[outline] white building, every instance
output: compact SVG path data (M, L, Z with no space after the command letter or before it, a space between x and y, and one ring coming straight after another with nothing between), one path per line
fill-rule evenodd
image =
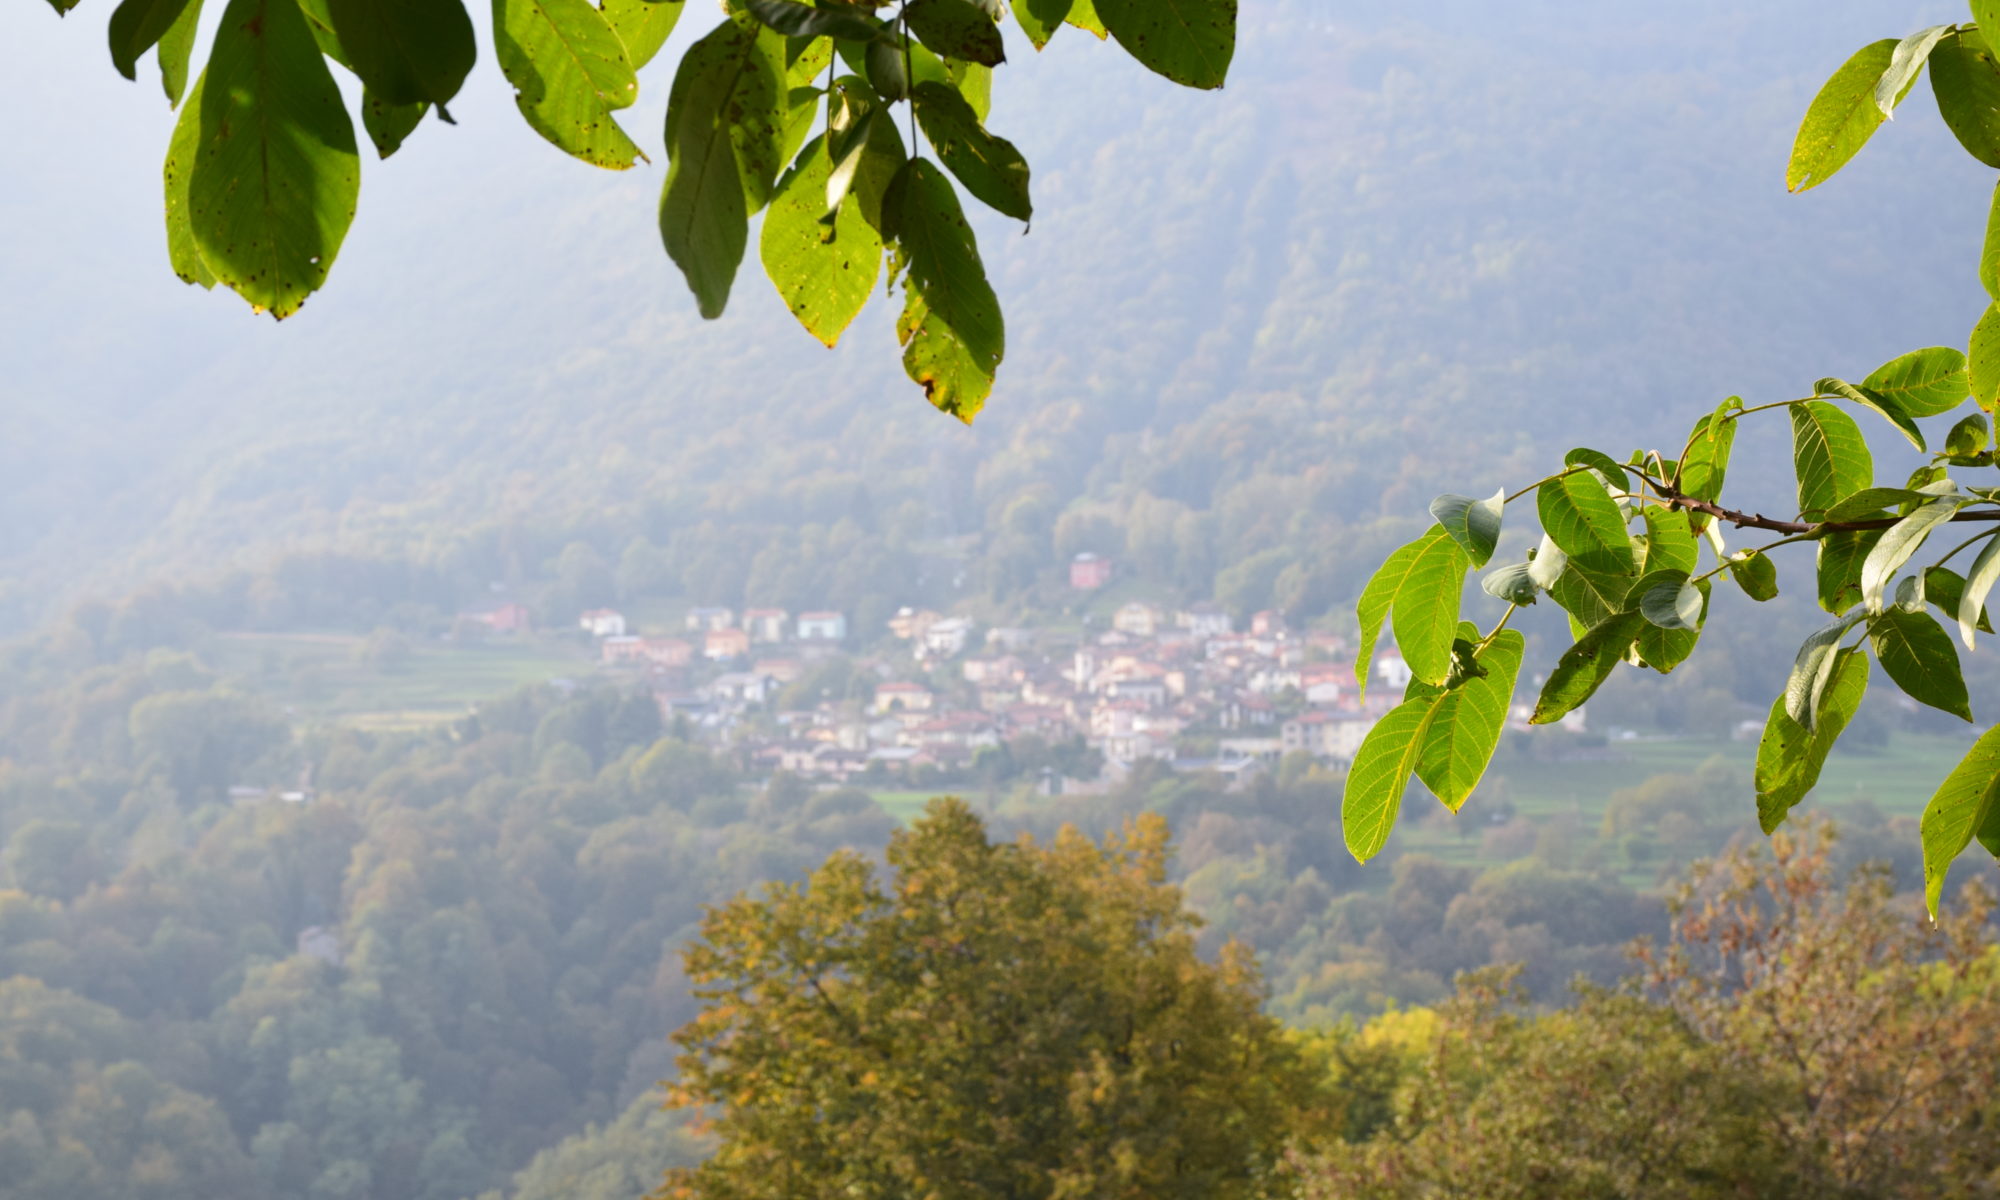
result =
M580 628L594 637L599 638L622 637L627 635L627 623L622 614L614 610L606 609L594 609L583 612L578 620Z
M847 622L844 614L838 612L823 611L800 613L796 624L797 636L800 641L813 642L841 642L847 639Z

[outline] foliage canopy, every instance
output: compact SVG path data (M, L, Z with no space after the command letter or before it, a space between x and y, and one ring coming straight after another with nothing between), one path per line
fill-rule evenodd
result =
M1199 960L1178 889L1166 886L1167 828L1159 817L1142 818L1100 845L1068 828L1050 844L990 842L981 821L960 801L942 800L889 842L887 887L858 854L836 853L802 885L782 885L713 909L685 962L705 1011L675 1037L683 1049L675 1102L714 1108L719 1145L709 1162L671 1178L667 1194L718 1198L999 1194L1026 1197L1245 1197L1265 1194L1288 1136L1313 1112L1314 1078L1260 1007L1256 970L1248 950L1233 943L1214 967Z
M1621 664L1670 673L1691 656L1707 623L1711 590L1726 578L1758 603L1778 595L1775 550L1813 543L1819 604L1836 619L1806 639L1763 731L1755 778L1760 825L1770 833L1817 783L1830 748L1861 707L1874 663L1908 698L1972 722L1973 714L1953 635L1970 651L1991 627L1986 602L2000 576L2000 491L1967 475L1996 465L1992 419L2000 409L2000 188L1978 269L1991 301L1972 330L1967 352L1943 345L1903 353L1857 382L1822 376L1803 397L1751 405L1734 396L1698 419L1677 450L1638 449L1623 459L1589 447L1570 450L1560 471L1484 502L1448 494L1432 502L1433 526L1382 564L1361 595L1358 681L1365 687L1373 649L1385 619L1413 676L1403 699L1365 739L1345 788L1342 818L1349 850L1364 860L1382 849L1413 775L1455 812L1490 762L1519 668L1519 635L1505 627L1516 611L1546 595L1565 611L1574 642L1545 677L1530 720L1552 723L1584 704ZM1823 183L1856 155L1926 71L1943 120L1970 155L2000 167L2000 126L1992 121L2000 68L1975 24L1941 25L1863 47L1826 82L1805 113L1786 171L1787 188L1799 192ZM1987 731L1937 790L1921 824L1928 904L1934 913L1949 863L1975 839L2000 856L2000 728ZM1797 509L1778 518L1726 506L1723 493L1739 421L1784 412L1790 422ZM1466 576L1495 552L1505 509L1532 494L1541 534L1538 547L1484 575L1481 590L1508 606L1489 631L1458 618ZM1900 484L1878 484L1873 451L1857 417L1881 420L1928 460ZM1934 447L1920 422L1969 406ZM1776 535L1761 544L1731 548L1724 526ZM1925 562L1917 557L1934 535L1950 548ZM1948 564L1970 552L1962 573Z
M1003 0L904 0L886 17L878 0L727 0L722 21L688 48L672 81L663 139L668 168L659 207L659 235L707 318L722 314L749 244L750 219L771 207L759 253L772 280L806 330L832 347L884 273L905 299L896 327L907 372L938 408L970 422L990 393L1005 350L1004 322L957 194L960 186L993 210L1025 222L1032 216L1029 166L1012 143L986 129L995 68L1005 63ZM204 289L220 283L282 320L324 284L355 214L362 168L354 125L331 62L360 80L362 128L381 159L396 153L429 114L444 122L478 55L477 34L461 0L227 0L205 66L189 81L204 0L122 0L107 24L113 66L129 79L151 51L168 101L181 109L164 165L167 242L174 272ZM616 120L638 97L638 73L661 51L687 0L492 0L492 50L525 122L555 148L594 166L624 171L648 156ZM1065 24L1114 41L1150 70L1192 88L1222 87L1235 46L1236 1L1012 0L1013 15L1038 50ZM908 142L897 132L897 105L907 109ZM48 0L61 15L80 0Z

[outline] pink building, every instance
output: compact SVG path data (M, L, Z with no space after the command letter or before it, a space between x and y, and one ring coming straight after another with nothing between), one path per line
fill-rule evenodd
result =
M1070 565L1069 576L1071 588L1078 590L1094 590L1109 584L1112 573L1112 563L1109 558L1090 552L1076 554Z

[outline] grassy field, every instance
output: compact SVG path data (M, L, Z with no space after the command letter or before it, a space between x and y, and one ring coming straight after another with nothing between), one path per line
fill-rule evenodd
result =
M521 685L590 675L598 666L582 646L559 640L520 639L483 644L412 640L407 660L387 670L362 660L362 637L336 634L233 634L220 637L217 655L221 669L244 680L302 716L373 728L410 728L462 716L473 703L508 693Z

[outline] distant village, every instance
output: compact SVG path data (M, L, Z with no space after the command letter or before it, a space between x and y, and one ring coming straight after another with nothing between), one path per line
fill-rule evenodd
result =
M853 630L842 612L694 606L671 631L639 630L619 611L598 608L579 614L578 629L593 639L603 666L649 686L669 726L734 754L743 766L838 782L964 770L986 750L1028 739L1087 746L1101 765L1093 778L1048 777L1051 791L1083 791L1115 782L1139 763L1161 759L1182 770L1212 770L1236 786L1295 751L1329 763L1350 761L1376 720L1401 700L1410 672L1392 644L1378 646L1364 697L1346 637L1292 630L1279 612L1256 612L1240 630L1229 611L1211 603L1171 609L1135 599L1116 608L1103 628L1042 629L979 625L966 617L904 607L880 630ZM1113 564L1101 555L1079 554L1068 567L1070 588L1091 593L1110 584ZM496 633L528 632L527 610L509 604L478 618ZM844 687L811 687L830 663L845 659ZM1518 708L1510 723L1525 730L1528 709ZM1582 729L1580 712L1567 727Z

